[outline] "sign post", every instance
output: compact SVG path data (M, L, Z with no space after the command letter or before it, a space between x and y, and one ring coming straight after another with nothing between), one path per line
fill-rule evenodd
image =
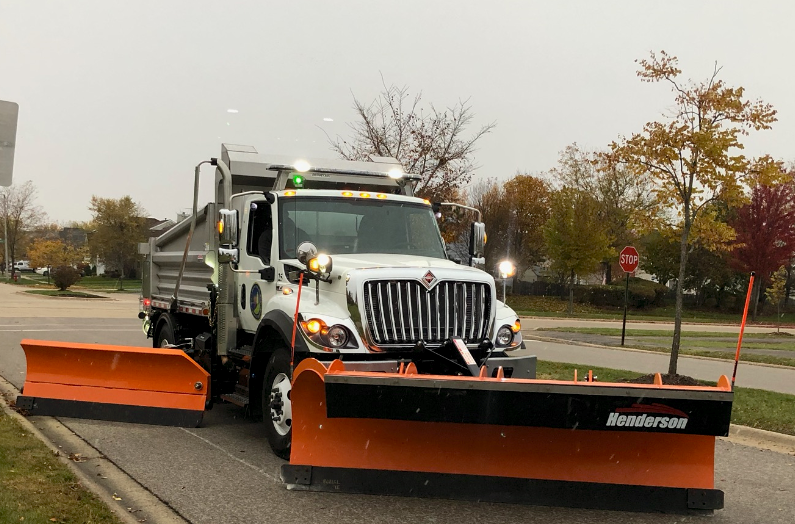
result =
M626 322L628 303L628 289L630 273L634 272L637 268L639 263L639 256L637 250L631 246L627 246L621 251L619 259L619 264L626 274L626 279L623 322L622 327L621 346L624 346L626 326Z
M0 100L0 186L10 186L12 182L12 176L17 127L19 104ZM3 273L4 275L9 263L8 257L7 232L7 224L8 220L7 211L7 195L4 204L6 211L4 218L4 243Z

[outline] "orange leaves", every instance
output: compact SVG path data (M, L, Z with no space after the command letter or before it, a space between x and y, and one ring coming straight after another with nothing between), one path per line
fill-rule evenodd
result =
M719 78L720 68L716 66L710 77L700 82L681 82L678 77L681 73L676 58L662 51L658 54L652 53L649 59L639 60L638 76L645 82L668 81L674 92L674 107L664 119L647 123L641 132L611 144L612 158L627 165L636 172L645 172L655 180L657 189L655 193L660 205L670 207L682 217L685 229L689 229L706 203L719 200L729 207L740 205L744 200L743 186L754 180L774 180L781 171L780 165L768 158L750 162L742 153L743 145L739 138L752 130L768 129L775 120L776 113L772 106L759 100L749 101L744 98L744 88L728 86ZM721 232L713 231L719 237L724 236Z

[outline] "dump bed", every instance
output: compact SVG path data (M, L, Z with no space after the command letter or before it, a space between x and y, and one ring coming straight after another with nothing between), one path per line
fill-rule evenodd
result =
M142 294L144 298L151 298L153 307L167 307L160 302L168 303L173 295L192 219L186 218L158 237L150 238L148 244L141 244L141 251L144 256ZM209 293L207 286L217 280L214 241L214 221L206 218L216 216L216 204L210 203L198 212L195 229L192 237L178 298L180 306L204 309L209 307Z

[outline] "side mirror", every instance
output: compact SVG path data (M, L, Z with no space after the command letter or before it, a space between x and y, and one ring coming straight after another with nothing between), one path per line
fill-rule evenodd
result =
M222 247L218 249L218 259L219 263L226 263L230 262L236 264L239 262L239 250L236 248L224 248Z
M485 224L481 222L473 222L471 226L470 242L469 247L469 254L473 257L477 258L483 255L486 241Z
M229 246L234 247L237 245L238 233L238 215L237 210L221 209L218 214L218 223L219 243L224 246Z
M298 245L297 250L297 258L300 263L307 265L308 261L316 257L318 252L317 248L312 242L305 241Z

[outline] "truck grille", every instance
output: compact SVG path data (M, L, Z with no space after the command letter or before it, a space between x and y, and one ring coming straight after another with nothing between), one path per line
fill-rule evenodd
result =
M417 280L391 280L387 281L370 281L364 283L364 313L371 336L376 345L412 346L419 341L440 343L452 337L461 337L468 343L477 344L487 335L490 317L491 299L491 287L485 283L441 281L429 291Z

